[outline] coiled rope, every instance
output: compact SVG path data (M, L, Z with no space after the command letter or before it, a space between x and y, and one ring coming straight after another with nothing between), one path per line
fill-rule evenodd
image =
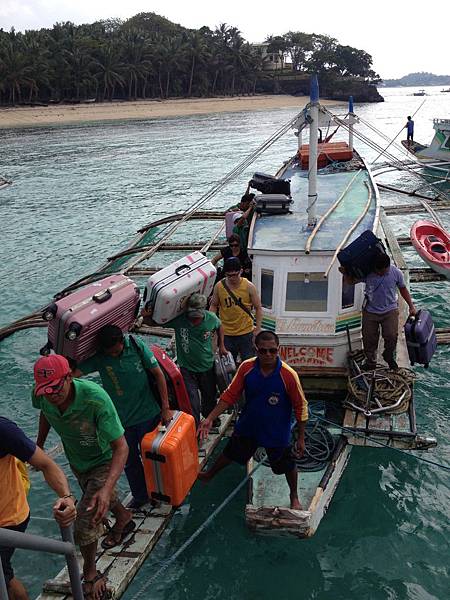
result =
M336 443L328 428L321 424L318 419L315 417L308 420L305 430L305 451L303 456L294 460L299 471L316 472L324 469L332 457ZM254 457L257 462L262 463L266 466L271 466L262 447L258 449ZM294 427L294 439L296 436L296 431Z
M403 368L393 371L381 365L377 365L375 372L375 377L373 393L373 397L376 397L379 403L385 407L384 413L389 414L406 411L412 396L411 388L411 384L415 377L413 371L409 369ZM373 371L367 371L352 377L348 377L348 389L351 402L367 410L376 409L380 408L373 398L368 407L367 402L369 387L369 383L373 376ZM390 408L394 405L401 399L403 394L403 398L400 405L394 408Z

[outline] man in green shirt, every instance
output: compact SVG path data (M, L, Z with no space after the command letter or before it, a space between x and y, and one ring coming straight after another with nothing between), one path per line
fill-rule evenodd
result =
M125 471L133 497L128 507L137 509L149 502L141 457L140 446L143 436L157 427L162 419L164 423L168 423L171 417L166 383L164 375L154 355L141 338L129 335L124 336L121 329L114 325L107 325L98 332L98 353L80 364L74 374L79 376L94 372L99 372L103 386L110 396L125 430L125 438L129 447L129 453ZM156 383L161 404L161 409L149 384L148 372Z
M217 401L213 343L214 333L218 334L218 345L220 354L226 355L227 351L224 345L223 329L220 320L216 314L206 310L207 300L205 296L199 293L195 293L187 300L187 311L162 326L174 329L177 355L177 363L180 368L190 399L193 415L198 426L200 422L200 415L207 416L215 406ZM144 319L151 324L151 311L143 311Z
M131 513L118 501L116 484L124 468L128 453L124 432L115 408L108 394L98 385L92 382L74 379L67 359L59 355L50 355L39 358L34 367L35 386L32 395L33 407L40 409L39 429L37 445L43 448L51 426L60 435L69 464L79 483L83 493L77 508L77 518L75 524L75 540L79 545L84 562L83 569L85 594L99 600L106 591L106 577L96 570L96 555L98 540L103 533L103 520L108 510L112 511L116 519L115 524L101 545L107 548L117 545L135 527Z

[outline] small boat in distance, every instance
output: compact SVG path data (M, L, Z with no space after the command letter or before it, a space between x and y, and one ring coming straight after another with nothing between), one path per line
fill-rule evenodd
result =
M425 145L417 142L410 142L406 140L401 141L402 145L422 164L436 171L444 177L448 177L450 170L450 119L433 119L433 127L435 131L434 137L429 145Z
M441 93L450 93L450 88L446 88L448 89L443 89L442 88Z
M413 225L411 229L410 235L412 243L417 252L421 257L432 269L450 279L450 234L437 224L431 221L425 220L418 220Z
M425 90L423 89L421 89L413 93L413 96L425 96L426 94Z

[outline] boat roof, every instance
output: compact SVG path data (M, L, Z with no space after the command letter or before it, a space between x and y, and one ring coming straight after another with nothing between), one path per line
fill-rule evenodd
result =
M343 240L349 230L364 211L368 201L369 194L368 185L372 195L368 211L347 241L346 245L368 229L375 230L377 225L378 209L378 195L370 175L363 162L358 159L356 168L347 171L337 166L318 170L317 184L318 196L316 212L317 220L334 204L350 183L350 185L341 202L320 227L312 242L311 251L334 251ZM282 174L283 179L291 179L291 192L293 200L290 209L293 214L277 215L261 215L254 221L253 234L249 242L249 249L256 251L269 251L302 252L311 233L307 226L308 181L307 172L301 169L297 161L293 159ZM341 163L343 167L350 163Z

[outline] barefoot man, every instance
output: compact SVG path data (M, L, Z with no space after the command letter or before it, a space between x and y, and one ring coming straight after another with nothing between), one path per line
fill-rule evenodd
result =
M199 474L199 479L209 481L221 470L232 462L245 465L259 447L264 447L273 472L277 474L285 474L290 491L290 506L294 509L301 509L297 488L297 469L293 454L301 457L305 449L304 433L308 414L307 403L297 373L278 357L279 340L277 335L270 331L262 331L255 338L257 357L244 361L239 368L232 382L222 395L217 405L200 425L199 430L202 439L207 436L214 420L238 400L245 391L245 405L235 427L233 434L223 452L212 467L208 470ZM292 452L290 447L291 435L291 418L293 410L297 421L298 435Z

